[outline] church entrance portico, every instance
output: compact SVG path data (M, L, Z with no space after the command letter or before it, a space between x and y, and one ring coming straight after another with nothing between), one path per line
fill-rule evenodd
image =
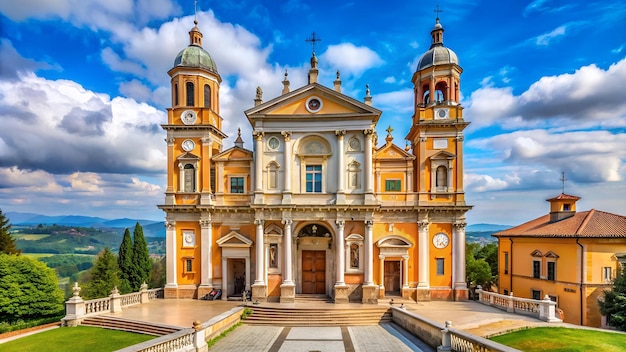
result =
M324 294L329 295L332 291L333 279L331 270L334 266L334 262L332 252L332 235L328 228L320 224L312 224L303 226L297 233L296 244L297 248L296 273L296 293L303 294Z

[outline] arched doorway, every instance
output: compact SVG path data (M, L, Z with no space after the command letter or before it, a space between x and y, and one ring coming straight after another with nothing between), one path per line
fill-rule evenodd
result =
M296 263L297 267L296 292L302 294L324 294L328 295L332 289L332 266L334 262L331 249L332 245L332 233L325 225L319 224L307 224L297 231L296 243L298 259Z

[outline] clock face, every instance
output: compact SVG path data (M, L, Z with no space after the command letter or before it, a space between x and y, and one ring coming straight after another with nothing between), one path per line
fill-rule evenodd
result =
M442 233L438 233L440 234L436 234L433 238L433 245L437 248L441 249L447 247L449 243L449 238L446 234Z
M275 150L279 147L279 140L275 137L271 137L268 142L268 145L270 149Z
M183 150L188 152L194 149L195 147L195 142L190 139L188 139L184 141L183 140L182 147Z
M189 245L194 245L194 234L190 232L185 232L183 235L184 244L188 246Z
M314 113L320 111L322 107L322 100L316 97L312 97L308 99L306 103L306 107L308 111Z
M195 111L191 110L187 110L182 113L181 118L182 122L186 125L190 125L195 123L197 119L197 115L196 115Z

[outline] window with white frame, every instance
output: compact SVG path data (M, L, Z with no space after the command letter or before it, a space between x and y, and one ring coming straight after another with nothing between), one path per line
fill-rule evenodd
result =
M233 177L229 177L230 181L230 193L236 193L243 194L245 190L245 178L241 176L231 176Z
M547 280L555 281L556 277L556 262L550 261L548 261L547 264Z
M537 260L533 260L532 265L532 277L535 278L540 278L541 270L541 261Z
M322 193L322 165L306 165L306 187L305 189L307 193Z
M613 279L613 272L612 267L603 267L602 270L602 274L603 282L608 283L610 283Z

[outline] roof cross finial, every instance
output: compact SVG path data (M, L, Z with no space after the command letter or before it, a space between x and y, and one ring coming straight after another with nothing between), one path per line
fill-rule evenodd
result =
M438 3L436 8L433 12L437 13L437 15L436 19L439 20L439 13L441 13L444 11L440 9L439 5Z
M567 181L566 176L565 178L565 173L563 170L561 173L561 178L559 180L561 181L562 185L562 192L564 195L564 191L565 181Z
M315 50L316 44L322 40L321 38L317 36L315 32L312 32L311 36L310 37L305 39L305 43L306 42L311 44L313 53L315 53Z

